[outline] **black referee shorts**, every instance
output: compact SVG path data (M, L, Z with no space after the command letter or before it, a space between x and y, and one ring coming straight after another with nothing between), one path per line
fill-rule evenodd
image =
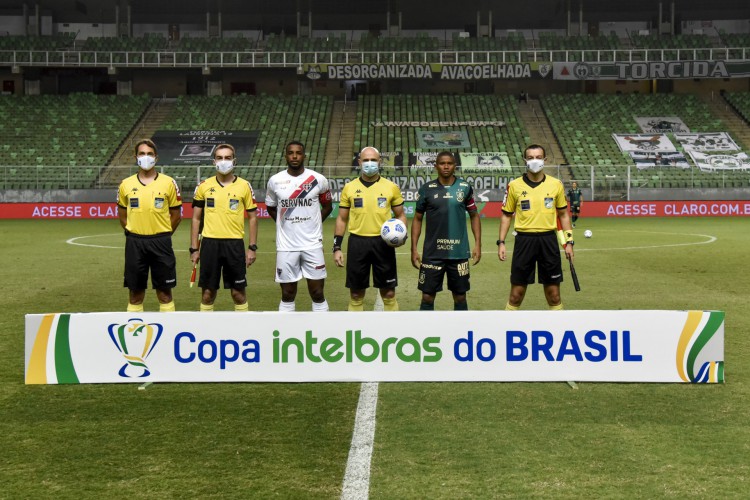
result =
M223 276L224 289L244 290L247 286L244 239L220 239L204 237L201 242L200 253L200 267L199 286L206 289L215 290L219 289L220 280Z
M538 268L538 282L544 284L560 284L563 280L562 269L559 245L555 231L539 233L525 233L519 232L515 238L515 243L512 261L510 282L515 285L524 285L533 284L535 279L535 268Z
M131 233L126 235L125 254L124 287L133 290L147 290L148 275L150 269L153 288L162 290L174 288L177 284L176 275L176 261L172 245L171 233L164 233L156 235L144 236Z
M369 288L370 269L372 268L373 278L373 286L377 288L394 288L398 285L395 248L388 246L380 236L366 237L351 234L348 241L346 267L346 288L357 290Z

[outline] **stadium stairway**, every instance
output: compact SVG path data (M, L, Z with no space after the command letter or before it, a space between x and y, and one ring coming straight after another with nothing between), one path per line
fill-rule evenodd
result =
M705 95L699 96L708 106L712 113L723 121L727 130L740 148L747 152L750 151L750 128L743 118L737 112L723 97L717 94Z
M133 149L135 143L143 138L151 138L164 122L169 114L175 106L175 99L155 98L151 102L146 110L117 150L108 166L113 168L108 168L102 173L99 183L101 188L116 188L122 180L122 169L116 168L125 165L133 165L135 161Z
M552 131L551 126L547 118L542 109L539 101L534 99L530 99L525 103L523 102L519 103L519 112L521 120L525 128L528 132L531 143L539 144L544 146L546 150L549 165L559 165L568 163L555 136ZM570 172L565 169L561 169L562 180L567 182L570 178Z
M351 100L334 102L331 123L328 134L329 140L325 152L325 160L323 164L338 167L337 172L343 175L348 174L351 168L352 154L354 150L354 138L357 107L357 102Z

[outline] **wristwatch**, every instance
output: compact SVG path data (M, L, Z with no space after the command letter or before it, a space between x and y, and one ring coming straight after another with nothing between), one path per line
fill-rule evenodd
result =
M189 252L192 256L193 253L198 252L198 249L196 248L191 247L189 248Z
M572 246L574 246L574 241L572 240L567 241L565 243L566 245L569 244Z
M505 243L505 241L503 240L499 240L499 238L496 242L496 243L498 246L502 244L503 246Z
M257 251L258 247L257 244L250 244L248 247L249 250L253 251Z

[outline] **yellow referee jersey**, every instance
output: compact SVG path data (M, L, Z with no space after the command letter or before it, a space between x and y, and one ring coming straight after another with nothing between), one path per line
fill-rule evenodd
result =
M402 194L398 186L391 181L382 177L367 187L359 178L346 184L342 190L340 200L340 207L349 209L349 232L361 236L379 236L382 224L391 217L391 209L404 203Z
M204 237L223 239L243 239L245 232L245 211L252 211L257 209L252 188L248 181L236 176L232 184L222 185L215 176L204 181L196 187L194 196L193 205L203 208L204 227L202 233Z
M531 182L525 175L508 182L502 209L508 215L516 214L514 225L515 230L522 232L545 232L557 229L557 210L568 207L562 182L553 177L546 175L540 183Z
M137 173L123 180L119 187L117 204L123 209L127 209L127 219L126 230L135 234L148 236L172 231L169 209L181 208L182 202L180 192L175 180L164 174L158 173L155 179L147 185L142 184Z

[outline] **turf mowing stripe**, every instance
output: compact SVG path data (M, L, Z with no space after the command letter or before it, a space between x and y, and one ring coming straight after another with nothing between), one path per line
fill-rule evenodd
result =
M378 382L362 383L355 421L354 429L343 484L341 498L343 500L367 499L369 495L370 466L373 448L376 420L376 413L378 393Z

